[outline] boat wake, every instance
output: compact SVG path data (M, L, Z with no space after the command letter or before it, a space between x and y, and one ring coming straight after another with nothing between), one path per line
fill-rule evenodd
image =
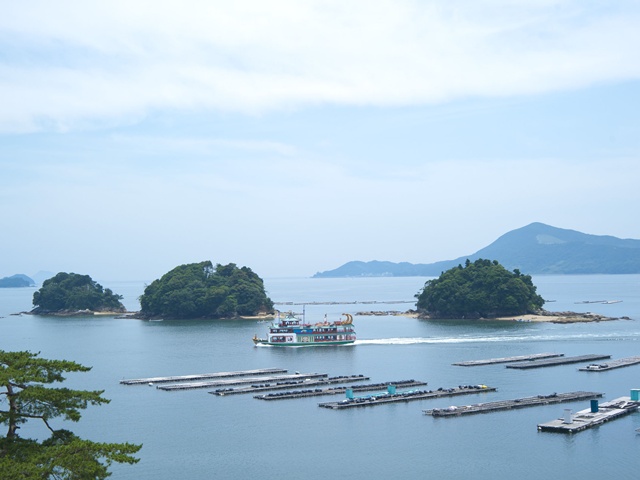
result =
M479 342L477 343L494 342L517 341L522 341L530 337L523 337L519 339L514 338L494 337L445 337L443 338L396 338L376 339L356 340L355 345L401 345L424 344L453 344Z
M612 333L594 333L596 334L583 333L571 335L561 334L528 335L506 336L473 336L451 337L426 338L422 337L389 338L381 339L366 339L356 340L355 345L402 345L425 344L453 344L476 343L499 343L522 342L557 341L565 341L569 339L576 340L611 340L634 339L640 338L640 332L625 332L620 334Z

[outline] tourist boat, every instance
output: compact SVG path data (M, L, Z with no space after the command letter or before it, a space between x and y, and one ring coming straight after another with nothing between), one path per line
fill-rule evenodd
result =
M255 345L286 346L322 346L352 344L356 339L356 333L354 329L352 314L342 314L347 319L329 322L325 316L324 322L310 324L290 313L283 317L278 312L277 317L271 325L266 339L258 338L256 334L253 339Z

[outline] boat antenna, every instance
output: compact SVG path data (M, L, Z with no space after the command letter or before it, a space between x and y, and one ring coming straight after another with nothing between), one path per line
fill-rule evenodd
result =
M303 305L303 324L306 324L305 309L306 305L304 303Z

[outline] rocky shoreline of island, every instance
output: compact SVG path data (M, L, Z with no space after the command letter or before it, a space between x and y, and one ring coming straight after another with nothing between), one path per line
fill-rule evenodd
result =
M544 311L534 314L530 314L508 317L499 317L494 320L508 321L531 322L565 323L584 323L610 321L623 320L631 320L631 318L626 316L620 317L610 317L603 315L589 312L585 313L581 313L568 311L564 312L553 312Z
M30 311L24 311L10 314L14 316L29 315L45 316L60 317L72 317L95 316L130 317L138 312L118 311L107 310L103 311L96 311L87 309L75 310L44 311L42 310L35 309Z

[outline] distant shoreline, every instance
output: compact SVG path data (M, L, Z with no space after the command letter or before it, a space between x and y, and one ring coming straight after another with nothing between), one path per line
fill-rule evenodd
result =
M585 323L620 320L631 320L631 317L608 317L600 314L571 312L552 312L544 311L539 313L500 317L467 319L473 321L503 321L522 322L565 323ZM82 310L83 311L38 313L27 311L11 314L15 316L24 315L32 315L62 317L89 316L111 316L122 319L150 320L149 318L141 317L138 312L105 312ZM399 316L429 320L450 320L443 318L433 318L420 314L414 310L402 311L364 311L356 312L354 316ZM258 320L263 321L275 318L272 314L260 314L253 316L242 316L234 319L241 320Z
M567 323L584 323L621 320L632 320L628 317L608 317L603 315L591 313L565 312L550 312L544 311L539 313L500 317L469 319L475 321L502 321L525 322ZM392 315L416 318L438 320L449 320L442 318L433 318L421 315L416 310L410 310L405 312L378 312L374 311L368 312L358 312L356 316L373 316Z

